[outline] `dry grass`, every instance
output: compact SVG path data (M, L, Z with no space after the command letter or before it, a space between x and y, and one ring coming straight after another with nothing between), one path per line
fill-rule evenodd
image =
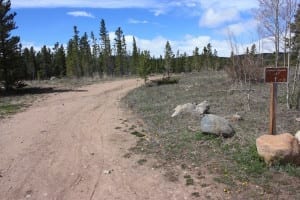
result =
M300 191L300 168L289 166L279 166L268 168L258 156L256 151L255 140L258 136L268 132L269 84L261 83L252 85L250 106L251 110L248 110L248 102L245 87L240 85L234 85L227 77L224 72L205 72L182 75L178 84L149 87L144 86L133 91L122 100L127 106L135 111L147 124L149 139L139 141L134 151L140 153L142 148L144 153L155 155L165 165L193 166L189 168L200 168L215 176L214 181L228 186L227 190L234 191L239 198L249 197L250 192L254 198L264 198L287 197L291 199L300 198L299 189ZM210 112L217 115L227 117L238 112L245 120L232 123L236 133L234 137L227 139L217 138L205 135L198 131L193 131L188 127L199 127L201 118L186 114L171 118L174 109L177 105L192 102L199 103L207 99L211 106ZM300 111L287 110L285 106L284 89L285 85L279 85L278 100L277 128L278 132L286 132L295 133L299 127L295 119Z

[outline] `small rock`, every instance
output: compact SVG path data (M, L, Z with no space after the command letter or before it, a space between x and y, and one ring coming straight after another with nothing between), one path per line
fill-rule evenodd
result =
M104 169L103 174L109 175L107 174L111 174L113 170L105 170Z
M243 119L240 115L236 113L237 114L232 115L230 120L233 122L244 120Z
M206 114L202 119L200 123L201 131L204 133L214 134L214 135L226 137L231 137L233 136L235 132L232 127L229 123L225 118L221 117L211 114Z
M273 135L263 135L256 139L256 145L258 153L264 160L268 165L272 165L274 163L279 162L284 164L287 163L292 163L298 165L300 164L300 148L298 140L292 134L288 133L283 133L285 134Z
M300 118L296 118L296 121L299 122L300 122Z

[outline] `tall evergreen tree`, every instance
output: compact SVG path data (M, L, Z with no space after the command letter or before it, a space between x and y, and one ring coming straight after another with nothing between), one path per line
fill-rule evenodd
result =
M137 74L136 73L138 67L139 59L139 54L136 42L135 37L133 37L133 43L132 58L131 67L131 71L133 74Z
M101 59L106 73L112 75L114 70L113 68L111 54L112 54L111 49L110 41L108 31L107 31L104 19L101 19L100 26L100 31L101 49Z
M138 72L139 76L144 80L145 84L151 71L151 65L150 58L151 60L150 53L149 51L144 51L140 54L139 59L139 63Z
M100 58L99 60L100 54L100 48L98 42L97 44L97 40L93 32L91 32L92 49L92 66L93 72L98 72L98 73L101 78L103 70L101 67L100 60Z
M36 57L35 52L33 47L29 48L31 49L25 48L24 48L23 52L22 57L24 68L24 79L28 79L32 80L36 79L37 75L37 68Z
M129 73L129 58L127 50L125 35L123 33L122 40L122 53L123 63L124 69L124 73L127 74Z
M170 71L172 66L171 66L172 64L173 54L171 46L169 42L168 40L165 46L165 53L164 60L165 58L164 62L165 60L164 64L165 70L167 74L168 77L170 77Z
M124 73L123 57L122 42L123 32L119 26L118 28L115 32L115 45L116 59L116 64L115 62L116 67L115 70L116 74L123 75Z
M80 59L80 53L79 44L80 40L79 36L79 32L77 28L77 26L73 26L74 34L73 38L69 40L67 48L67 75L70 76L75 76L78 78L82 76L83 74L83 72Z
M74 44L73 39L70 39L67 46L67 50L66 67L66 74L68 77L72 77L76 75L75 68L75 60L73 52Z
M66 57L64 48L62 44L61 45L57 42L54 46L53 51L53 75L61 77L66 75Z
M39 69L38 68L36 57L36 53L33 46L32 48L31 46L30 51L30 60L32 61L33 65L33 69L32 78L30 78L34 80L37 79L37 74Z
M52 57L51 50L45 45L44 45L39 53L40 69L39 74L39 78L43 79L50 78L52 75Z
M217 50L215 48L212 56L212 61L214 70L218 70L220 67L220 63Z
M14 20L15 15L16 17L16 12L10 13L11 5L11 0L0 0L0 80L5 82L4 83L5 90L9 90L10 86L14 83L17 78L18 80L18 64L17 60L20 59L20 50L18 45L20 40L20 38L16 36L11 36L10 32L18 27L16 26Z
M195 47L195 50L193 52L193 61L192 66L194 71L195 70L200 71L201 65L200 61L201 62L199 51L199 48L197 47Z
M184 71L187 72L191 72L191 65L189 61L189 58L186 52L185 51L182 57L183 61L183 63Z
M32 63L30 59L30 50L27 48L26 47L23 51L22 55L23 65L24 66L23 69L24 79L28 79L29 78L31 73L30 74L30 69L34 68L32 67Z
M79 36L79 32L77 28L77 26L74 26L73 28L74 30L73 43L72 56L74 60L75 68L75 73L77 77L78 78L82 76L83 75L83 71L82 66L80 60L80 52L79 43L80 41Z
M80 53L80 62L81 62L80 66L82 66L82 74L86 76L92 76L93 73L92 68L92 57L91 48L88 40L88 36L86 32L85 32L83 36L81 37L79 45Z

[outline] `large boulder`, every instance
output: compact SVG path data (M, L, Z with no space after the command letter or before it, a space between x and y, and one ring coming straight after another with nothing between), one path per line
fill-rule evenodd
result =
M211 114L206 114L202 119L200 123L201 129L201 131L204 133L213 134L219 136L227 137L231 137L233 136L235 132L231 125L230 124L225 118Z
M298 140L291 134L289 133L283 133L285 134L273 135L263 135L256 139L256 145L258 153L264 160L268 165L272 165L274 163L292 163L298 165L300 164L300 148Z

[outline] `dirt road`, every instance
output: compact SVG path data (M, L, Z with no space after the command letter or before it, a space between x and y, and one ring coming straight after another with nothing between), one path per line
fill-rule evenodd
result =
M136 162L140 157L136 155L124 156L130 147L135 146L136 137L124 131L125 125L130 127L130 123L135 123L127 112L120 108L119 101L128 91L138 86L137 80L131 79L90 85L71 92L49 94L44 100L36 102L24 112L19 113L8 119L0 120L0 200L7 200L33 199L40 200L44 199L71 200L111 200L120 199L124 200L169 199L190 199L192 189L182 184L170 182L164 178L162 169L154 169L146 165L141 165Z

